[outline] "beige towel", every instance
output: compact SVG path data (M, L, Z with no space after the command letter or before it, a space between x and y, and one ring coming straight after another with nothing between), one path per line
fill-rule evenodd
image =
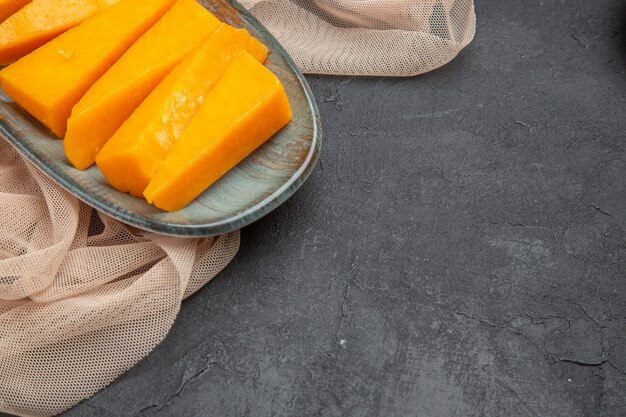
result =
M452 60L473 39L475 32L475 18L473 0L243 0L242 4L246 7L268 28L287 50L301 70L306 73L381 76L409 76L421 74L437 68Z

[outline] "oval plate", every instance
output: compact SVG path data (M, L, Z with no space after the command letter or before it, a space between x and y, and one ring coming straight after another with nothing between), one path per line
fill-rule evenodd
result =
M57 139L40 124L2 93L0 97L0 132L17 150L57 183L84 202L106 214L129 225L148 231L180 237L194 237L213 236L239 229L257 220L277 207L293 194L309 176L317 160L321 144L321 128L318 110L308 84L286 52L267 30L239 4L222 0L203 0L199 2L222 21L246 29L269 48L270 54L265 64L281 81L289 98L293 116L289 124L229 172L184 209L170 213L164 212L141 199L117 191L109 185L95 165L84 171L74 170L65 157L61 140Z

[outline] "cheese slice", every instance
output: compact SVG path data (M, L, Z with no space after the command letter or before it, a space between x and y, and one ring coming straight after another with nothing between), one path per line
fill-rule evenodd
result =
M72 110L64 143L65 153L71 163L78 169L85 169L94 163L96 155L100 149L160 81L208 34L214 31L220 25L220 21L194 0L178 0L172 8L129 49L87 92Z
M226 24L221 24L219 28L195 48L150 94L116 132L97 154L96 163L108 182L119 191L128 192L135 196L142 197L145 188L156 172L164 158L184 130L203 102L206 96L222 74L238 50L246 48L260 63L266 60L268 49L244 29L236 29Z
M70 30L0 71L0 84L5 93L59 137L63 137L72 108L99 77L124 54L126 50L172 6L174 0L122 0L115 5L96 15Z
M3 21L19 10L24 6L28 4L32 0L0 0L0 21Z
M287 96L278 78L243 49L238 53L215 86L207 95L204 103L165 158L159 169L143 193L147 201L166 211L176 211L187 205L222 176L288 123L291 118L291 112Z
M7 65L24 56L69 29L79 24L88 18L118 2L120 0L34 0L0 23L0 65Z

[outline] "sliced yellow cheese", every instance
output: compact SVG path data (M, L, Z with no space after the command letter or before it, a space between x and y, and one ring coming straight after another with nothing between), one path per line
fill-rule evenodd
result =
M0 71L0 84L5 93L18 104L51 130L59 137L63 137L72 108L97 79L124 54L127 49L171 7L175 0L121 0L121 1L70 30Z
M33 0L0 24L0 65L6 65L24 56L64 32L99 12L118 2L120 0Z
M77 169L85 169L92 165L99 150L160 81L180 62L199 41L218 27L221 22L194 0L178 0L172 8L125 53L87 92L72 110L64 143L64 149L69 160Z
M19 10L24 6L28 4L32 0L0 0L0 21L3 21Z
M205 97L205 102L200 108L179 139L173 146L144 192L147 201L166 211L175 211L183 208L217 180L288 123L291 117L291 112L288 100L282 85L276 76L248 53L242 50L238 53L215 86Z
M222 23L218 29L196 47L150 94L116 132L97 154L96 163L108 182L116 189L140 197L174 143L182 133L202 103L205 97L220 77L238 50L245 49L261 62L266 59L268 50L262 43L250 36L246 30L234 28Z

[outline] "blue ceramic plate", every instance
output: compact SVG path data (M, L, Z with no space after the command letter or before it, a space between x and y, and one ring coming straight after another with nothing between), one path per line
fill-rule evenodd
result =
M0 134L42 171L64 188L91 206L118 220L141 229L162 234L184 237L214 236L239 229L257 220L279 206L299 188L310 174L317 160L321 144L321 129L318 111L311 92L305 80L285 51L266 29L240 5L222 0L209 0L200 2L221 20L234 26L244 28L268 46L270 53L266 65L282 82L291 104L293 119L288 125L185 208L177 212L167 213L148 204L143 200L115 190L109 186L96 166L82 172L74 169L65 158L62 141L56 139L37 121L22 110L3 94L0 95Z

